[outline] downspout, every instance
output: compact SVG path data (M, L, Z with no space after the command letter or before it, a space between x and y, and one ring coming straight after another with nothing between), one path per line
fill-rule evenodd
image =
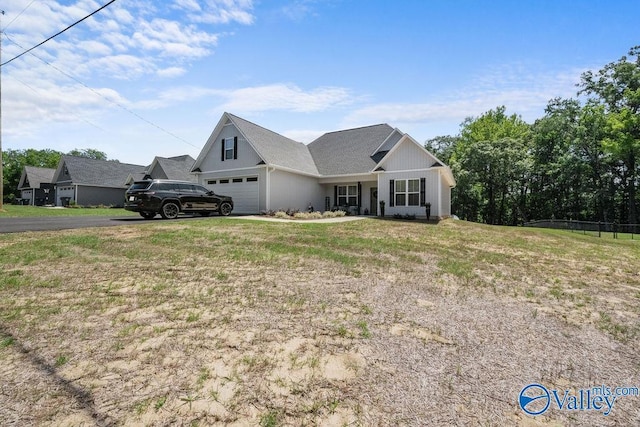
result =
M79 205L78 200L78 186L77 183L74 187L74 200L76 205Z
M362 186L360 181L358 181L357 186L358 195L357 198L358 209L357 214L360 215L361 215L362 195Z

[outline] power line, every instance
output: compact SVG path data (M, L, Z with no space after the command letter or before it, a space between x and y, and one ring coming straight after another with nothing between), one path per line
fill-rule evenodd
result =
M38 44L7 61L0 64L0 68L1 67L19 58L29 52L44 44L52 39L65 32L71 28L87 19L102 10L116 1L117 0L111 0L106 4L101 7L83 18L75 22L66 28L62 30L50 37Z
M109 133L109 131L94 123L76 114L72 111L68 110L68 112L80 120L96 128L105 132ZM17 81L27 88L29 89L37 95L41 96L41 91L31 86L20 79L12 75L9 77Z
M162 132L182 142L195 148L200 148L175 134L152 122L141 116L118 102L108 98L93 88L89 86L72 75L71 75L32 52L29 53L31 55L45 64L89 90L104 100L118 107L142 121L156 128ZM9 37L9 35L5 32L5 36L10 42L23 49L23 47L15 41Z
M79 20L61 31L35 46L23 52L10 60L0 64L1 67L28 53L72 80L76 82L106 101L118 107L142 121L156 128L162 132L182 142L195 148L199 147L141 116L123 105L106 97L99 92L84 83L75 77L69 74L33 53L33 50L66 31L76 25L97 13L117 0L112 0L90 14ZM24 50L25 48L10 38L8 34L4 32L5 36L9 41ZM33 0L20 14L9 23L9 25L14 21L36 0ZM34 89L22 82L26 86L33 90Z
M5 26L5 30L15 21L37 0L33 0L18 14Z

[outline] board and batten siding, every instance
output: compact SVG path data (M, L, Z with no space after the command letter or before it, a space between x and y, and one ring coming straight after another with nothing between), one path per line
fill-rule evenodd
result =
M437 169L430 170L423 170L396 172L387 172L379 174L378 189L378 200L385 200L385 216L391 216L395 214L425 216L425 210L424 206L391 206L390 197L390 180L416 179L425 178L425 201L431 203L431 216L443 216L439 201L440 175Z
M441 192L442 208L440 216L447 217L451 216L451 188L444 179L441 179Z
M323 190L316 177L300 175L277 169L270 169L268 178L268 182L270 197L270 210L285 210L290 209L306 211L310 203L317 210L323 210L324 204L324 195Z
M430 167L438 161L425 150L408 139L403 140L400 144L383 163L383 168L387 171L401 171L423 169L426 167Z
M262 162L261 158L233 124L229 123L223 127L222 131L216 136L206 157L200 166L200 170L204 172L226 170L253 167ZM229 159L222 161L222 140L228 138L232 138L237 137L237 159Z

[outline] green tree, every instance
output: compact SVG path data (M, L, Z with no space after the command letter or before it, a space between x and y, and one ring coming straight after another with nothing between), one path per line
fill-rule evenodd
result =
M620 181L617 176L616 165L612 160L612 155L603 148L603 142L606 137L606 130L607 118L603 106L590 101L581 109L574 150L584 164L583 185L582 190L584 194L583 198L589 207L586 219L610 222L616 220L616 195L619 191L619 187L616 183Z
M455 150L455 148L460 138L457 136L437 136L425 142L424 146L427 150L433 154L440 160L446 164L448 164Z
M501 106L494 110L490 110L477 118L466 118L461 127L461 132L450 159L450 165L458 182L452 196L452 207L454 212L463 218L493 224L517 223L521 221L525 214L528 177L531 166L531 162L527 145L530 126L517 115L506 116L505 107Z
M531 152L533 164L533 170L531 178L531 194L529 208L529 214L531 218L576 218L575 212L578 202L574 196L579 192L581 170L578 157L573 149L577 136L579 119L581 107L577 100L552 99L548 104L545 110L545 116L534 123L532 127L531 138Z
M622 212L622 220L633 223L637 223L637 211L636 192L639 174L640 140L640 45L629 50L628 57L624 56L617 61L606 65L596 73L589 71L582 74L580 85L582 89L579 93L585 93L594 97L594 101L603 105L607 116L607 124L606 128L608 135L603 142L603 148L612 155L614 159L620 162L622 171L622 183L624 190L626 202L626 212Z
M88 149L75 149L69 152L68 155L79 157L83 157L98 160L107 160L107 154L103 152L96 149L86 148Z
M615 180L610 157L603 149L607 119L602 105L590 102L583 106L575 99L552 99L545 110L545 116L534 123L531 135L531 149L533 161L533 172L531 178L531 192L529 212L532 219L553 218L566 218L584 220L613 220L615 213L612 186Z

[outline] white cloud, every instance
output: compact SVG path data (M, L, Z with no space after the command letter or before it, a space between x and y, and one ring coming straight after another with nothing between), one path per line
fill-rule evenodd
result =
M157 75L162 78L173 78L178 77L184 75L187 71L185 68L181 67L167 67L169 68L160 69L157 71Z
M251 24L254 20L252 1L246 0L175 0L171 2L159 2L151 0L130 0L126 2L115 2L94 15L3 68L3 78L10 82L3 89L5 108L5 132L10 135L31 133L51 122L81 121L113 106L95 93L106 94L120 104L133 108L160 108L184 100L185 93L168 92L151 100L128 101L124 94L133 98L132 92L119 92L114 89L95 89L94 93L80 82L90 87L101 86L103 79L134 81L145 78L170 79L185 75L190 67L190 62L211 55L218 42L219 33L204 23L231 23ZM3 46L3 61L12 58L101 7L106 2L87 0L34 2L29 0L14 0L4 6L6 14L3 18L6 34ZM197 90L189 90L188 95L197 98ZM204 93L212 94L207 88Z
M348 89L337 87L320 87L306 92L294 84L279 83L270 85L244 88L227 91L220 91L220 95L227 99L223 107L228 111L252 112L261 111L283 110L297 112L320 112L341 105L346 105L353 102L353 98Z
M116 9L112 11L114 18L115 21L125 25L131 24L135 22L135 20L133 16L128 10L121 8L116 8Z
M175 0L176 7L185 10L193 12L197 12L201 11L201 8L199 4L196 0L177 0L176 2Z
M123 80L132 80L154 72L155 68L153 64L145 59L132 55L114 55L112 56L98 58L91 61L88 68L92 70L99 69L101 73L113 78Z
M82 41L77 44L77 47L92 55L106 56L112 53L111 47L104 43L98 41L92 40Z
M179 87L175 87L159 92L155 98L139 101L135 103L135 108L138 109L150 110L163 108L176 105L178 103L186 101L194 101L207 96L218 96L222 91L214 89L194 86L181 86Z
M344 124L349 127L383 122L396 124L409 123L430 123L446 121L455 121L459 124L467 117L478 116L491 109L504 105L509 113L519 114L526 120L531 122L542 116L549 100L556 97L570 98L576 95L575 85L578 81L582 70L569 70L557 72L529 70L521 65L496 68L480 75L470 84L454 92L419 103L384 102L365 106L354 111L345 118Z
M155 51L164 56L197 57L205 56L211 53L210 47L215 46L219 36L204 31L200 31L192 26L185 26L175 21L171 21L164 19L155 19L151 21L142 23L138 26L138 30L132 35L133 40L136 42L137 46L147 51Z
M316 15L315 4L319 2L316 0L294 0L281 8L281 12L289 19L293 21L299 22L310 16ZM326 0L324 4L326 7Z
M158 70L181 68L187 69L186 61L202 58L212 54L218 42L219 34L203 24L200 2L207 8L226 18L214 21L219 22L229 22L234 20L244 23L253 23L252 1L214 1L178 0L166 3L147 0L137 0L126 2L117 2L34 50L35 55L57 65L69 73L84 78L94 75L108 75L116 68L117 78L139 78L145 75L159 74ZM7 29L7 37L20 45L8 43L3 52L5 60L35 45L100 7L104 3L91 0L78 0L70 3L58 1L40 2L30 5L27 0L17 0L7 7L7 19L15 18L28 6L24 14L13 21ZM124 57L137 58L127 71L127 63L119 60ZM22 68L18 63L8 71ZM102 67L110 61L115 62L112 66Z
M170 88L159 93L155 98L142 101L136 103L136 108L153 109L162 108L186 101L193 101L206 97L212 98L212 102L220 104L215 108L240 114L245 113L275 111L306 112L322 112L333 108L352 104L355 99L347 89L335 87L321 87L306 91L293 84L278 83L270 85L231 89L223 89L194 86L183 86Z
M253 0L206 0L201 7L201 12L190 16L195 22L199 22L213 24L227 24L232 22L236 22L241 24L248 25L253 24L255 20L253 13Z
M113 103L127 104L125 100L114 90L107 88L98 88L91 91L78 84L59 85L47 81L23 82L9 77L3 86L3 119L12 125L4 128L8 136L24 136L38 133L53 123L57 124L83 121L95 127L101 113L109 107L113 107Z

